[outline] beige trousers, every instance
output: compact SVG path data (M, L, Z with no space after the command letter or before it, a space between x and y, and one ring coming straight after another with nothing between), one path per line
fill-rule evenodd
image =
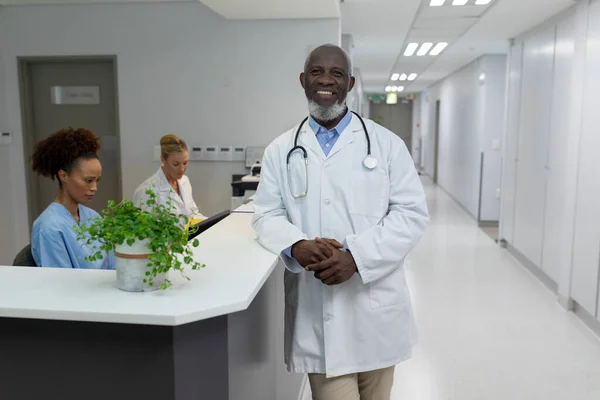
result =
M327 379L324 374L309 374L309 378L313 400L390 400L391 391L393 382L395 366L383 369L355 374L345 375Z

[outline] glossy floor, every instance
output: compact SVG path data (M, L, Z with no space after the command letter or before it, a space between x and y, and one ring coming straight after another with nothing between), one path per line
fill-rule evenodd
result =
M416 315L420 340L411 360L397 367L391 400L600 400L600 340L572 314L566 312L557 304L556 297L504 250L500 249L488 235L477 227L476 222L442 191L424 179L431 217L431 222L426 235L411 255L406 268Z

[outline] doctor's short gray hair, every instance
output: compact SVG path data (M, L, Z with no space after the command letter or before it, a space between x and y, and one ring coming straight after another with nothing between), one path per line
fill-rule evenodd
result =
M327 44L321 45L312 50L306 58L304 65L304 72L306 72L308 65L313 54L317 49L324 48L329 48L336 49L342 52L346 61L348 69L349 76L353 76L353 67L351 58L345 50L339 46L329 43Z

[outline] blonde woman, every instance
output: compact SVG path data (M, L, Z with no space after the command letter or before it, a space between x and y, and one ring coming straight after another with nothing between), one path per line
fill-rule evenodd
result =
M161 138L160 142L161 148L161 166L156 173L143 182L136 190L134 194L134 204L139 205L144 209L147 198L146 191L149 189L155 191L157 195L157 200L159 204L166 204L169 197L172 201L172 204L177 208L172 210L178 214L186 215L192 224L197 223L207 218L200 213L198 208L193 198L191 185L188 178L185 174L188 167L188 149L185 141L173 134L167 134Z

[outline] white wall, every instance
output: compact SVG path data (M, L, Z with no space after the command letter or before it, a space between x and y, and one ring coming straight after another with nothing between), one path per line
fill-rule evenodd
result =
M483 129L481 133L482 141L481 148L484 155L482 178L480 217L480 221L498 221L500 216L500 205L502 166L502 139L504 135L506 98L507 57L503 55L491 55L481 58L481 69L485 75L483 84L484 88L483 117Z
M571 291L571 297L600 320L599 300L598 293L600 254L600 162L599 158L600 136L598 130L600 126L600 116L597 97L600 90L600 1L590 2L588 33L586 44L586 53L583 98L581 110L583 111L581 122L577 193L573 246L573 257ZM573 115L578 115L577 110L573 110Z
M355 85L353 89L349 94L347 100L347 104L349 105L350 109L358 113L362 116L364 113L364 107L365 97L364 93L363 86L362 76L358 68L354 68L353 73L355 80Z
M544 226L541 267L556 283L559 278L561 265L564 261L561 255L561 248L565 239L562 235L564 223L558 216L565 214L565 206L568 202L568 191L575 191L576 174L561 167L570 164L571 155L574 151L567 151L571 141L570 128L571 120L569 112L564 112L566 99L572 99L571 92L573 85L574 31L574 16L569 16L556 26L554 53L554 64L553 89L547 159ZM576 157L571 158L575 161Z
M370 110L371 104L368 98L368 94L364 92L362 102L363 100L362 112L362 116L365 118L370 118Z
M429 124L429 93L426 91L419 95L420 99L420 105L421 115L420 119L421 123L421 145L419 161L419 169L427 174L426 165L427 150L430 139Z
M573 8L516 39L513 45L513 54L518 55L523 47L523 57L512 56L510 70L521 79L519 95L511 98L520 103L520 107L509 107L506 143L518 143L516 158L507 148L504 170L503 210L501 221L501 236L557 285L559 298L564 306L570 297L590 314L600 319L598 312L598 285L600 258L600 181L599 136L600 117L597 94L600 90L600 1L583 0Z
M348 94L347 101L349 108L362 116L363 115L364 101L364 94L362 77L359 68L353 68L352 74L355 78L355 85L352 91ZM341 47L345 50L354 66L354 43L352 35L348 34L341 34Z
M518 135L520 111L521 87L521 70L523 51L523 41L517 41L512 43L509 52L509 64L508 68L506 112L505 125L505 133L503 142L502 171L501 213L500 217L499 236L510 242L513 242L514 226L514 211L516 191L515 183L516 175L516 165L518 141Z
M413 101L412 113L412 134L411 147L412 145L411 153L417 170L421 169L420 168L422 132L421 127L421 115L422 103L421 99L422 95L418 93Z
M524 44L522 70L520 122L519 129L517 171L514 232L514 245L520 252L537 265L541 265L546 182L546 172L548 164L548 150L553 91L554 61L555 28L551 26L532 34Z
M426 101L422 103L422 124L425 172L433 177L435 162L435 117L436 101L440 100L440 114L438 162L438 184L454 197L474 218L478 218L482 221L498 221L500 211L500 199L496 196L501 184L501 140L503 135L505 100L506 56L502 55L484 56L451 75L425 92ZM479 185L482 174L482 152L483 156L483 185ZM485 80L480 80L481 74L485 74Z
M14 224L13 215L13 195L12 180L9 171L9 163L12 146L0 146L0 182L0 213L0 244L0 265L4 260L6 264L13 261L9 256L2 258L3 253L2 248L6 251L13 242L14 232L13 228ZM0 43L0 132L9 132L9 128L6 111L6 88L4 76L3 47ZM0 16L0 28L4 22L1 14Z
M116 55L118 59L119 101L123 194L129 198L138 184L158 168L158 163L152 161L152 148L165 132L174 132L193 144L242 145L265 145L306 115L306 103L298 78L309 48L327 42L340 44L340 21L336 19L269 21L227 21L199 2L166 4L119 4L3 7L0 11L0 45L6 90L6 119L0 125L14 134L13 145L1 153L0 170L9 172L8 184L0 187L11 188L9 200L2 198L2 210L8 209L14 216L13 229L2 229L9 236L0 242L0 264L11 262L14 253L28 242L24 171L29 166L24 162L16 58L24 56ZM203 213L210 214L229 207L231 173L245 173L242 163L203 163L193 162L188 171L197 201ZM6 174L0 174L1 183L6 183Z

